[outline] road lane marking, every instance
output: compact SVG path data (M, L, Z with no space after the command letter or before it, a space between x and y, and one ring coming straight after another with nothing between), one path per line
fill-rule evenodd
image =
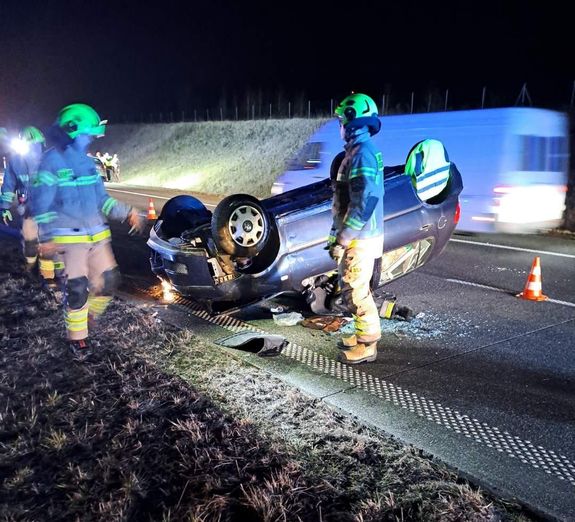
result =
M510 458L518 459L522 464L538 469L575 487L575 462L565 455L514 435L489 424L410 391L403 387L384 380L351 366L340 363L317 352L288 341L281 355L290 358L315 370L343 381L348 384L416 415L505 455ZM214 316L192 301L182 296L177 296L174 304L195 316L232 332L250 331L264 334L268 332L234 317L223 314Z
M575 259L575 254L569 254L553 252L516 247L496 244L465 240L451 238L450 241L461 243L470 244L495 248L505 249L526 252L547 255L570 258Z
M461 280L449 278L447 278L444 280L451 282L462 284L475 287L482 288L495 291L509 293L506 290L499 288L472 282Z
M470 286L486 289L493 291L508 293L512 293L506 290L499 288L481 284L471 282L467 281L449 278L444 279L447 281L465 285ZM575 307L575 303L559 300L549 298L545 302L551 302L557 304L573 307Z
M134 192L123 190L108 188L107 191L112 191L124 193L128 194L141 196L153 198L157 199L168 200L173 199L171 198L175 196L169 197L164 197L156 195L142 193ZM215 208L217 206L212 204L202 203L207 207L211 207Z

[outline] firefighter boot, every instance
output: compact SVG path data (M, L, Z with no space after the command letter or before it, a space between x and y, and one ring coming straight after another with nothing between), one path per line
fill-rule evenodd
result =
M89 344L87 339L83 339L79 340L69 340L69 348L73 355L76 360L82 361L86 360L92 353L91 347Z
M338 341L337 346L340 349L344 350L348 350L351 348L355 347L358 343L357 344L357 339L355 334L351 334L353 335L343 337Z
M348 364L358 364L364 362L372 362L376 360L377 356L377 342L373 342L371 343L358 343L351 349L343 351L338 354L338 360Z

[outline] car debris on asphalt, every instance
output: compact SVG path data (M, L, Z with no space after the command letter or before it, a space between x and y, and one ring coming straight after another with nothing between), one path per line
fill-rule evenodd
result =
M351 318L347 317L337 316L315 316L302 321L301 325L308 328L324 331L328 333L333 333L338 331L344 325L351 321Z
M241 349L255 354L261 357L267 357L279 355L288 343L288 342L282 335L268 334L256 332L245 331L215 341L216 344L228 347Z
M294 326L304 320L304 316L298 312L289 312L287 313L273 314L273 319L275 324L279 326Z

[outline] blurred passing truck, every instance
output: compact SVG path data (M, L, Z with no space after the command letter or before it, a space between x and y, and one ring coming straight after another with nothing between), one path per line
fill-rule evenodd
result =
M451 160L456 162L463 178L463 191L460 197L461 216L457 229L461 231L480 232L529 232L555 227L560 224L565 206L569 162L568 119L566 114L549 110L533 108L501 108L493 109L414 114L381 117L382 129L373 139L375 145L383 154L384 163L394 165L405 164L405 153L413 144L429 137L443 142ZM329 177L330 161L343 149L337 120L332 120L321 127L289 163L285 172L278 177L272 188L273 196Z

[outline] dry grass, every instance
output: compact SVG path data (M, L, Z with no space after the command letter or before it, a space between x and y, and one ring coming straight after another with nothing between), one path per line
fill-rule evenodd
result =
M224 355L216 348L201 343L192 332L182 332L165 347L162 354L153 354L158 363L181 376L210 397L232 415L253 423L272 445L297 462L302 474L325 486L323 495L332 501L320 503L323 520L372 520L531 520L514 505L495 502L477 488L458 478L456 474L429 459L415 448L402 445L337 413L267 374ZM265 514L270 494L262 495L261 490L257 500L258 509Z
M0 293L3 297L0 318L0 521L75 520L260 521L491 520L527 520L515 506L500 504L410 447L405 447L337 413L269 375L228 356L190 331L179 331L157 320L149 310L114 301L104 321L93 335L97 350L91 362L72 362L62 339L64 325L56 300L13 264L17 245L0 250L0 277ZM18 313L16 303L34 303L30 314Z
M111 125L106 138L97 144L100 149L118 153L121 162L122 180L132 184L160 186L213 194L249 193L258 197L269 196L272 183L285 168L285 162L299 150L317 128L327 120L319 119L292 119L286 120L204 122L196 123L126 125Z

